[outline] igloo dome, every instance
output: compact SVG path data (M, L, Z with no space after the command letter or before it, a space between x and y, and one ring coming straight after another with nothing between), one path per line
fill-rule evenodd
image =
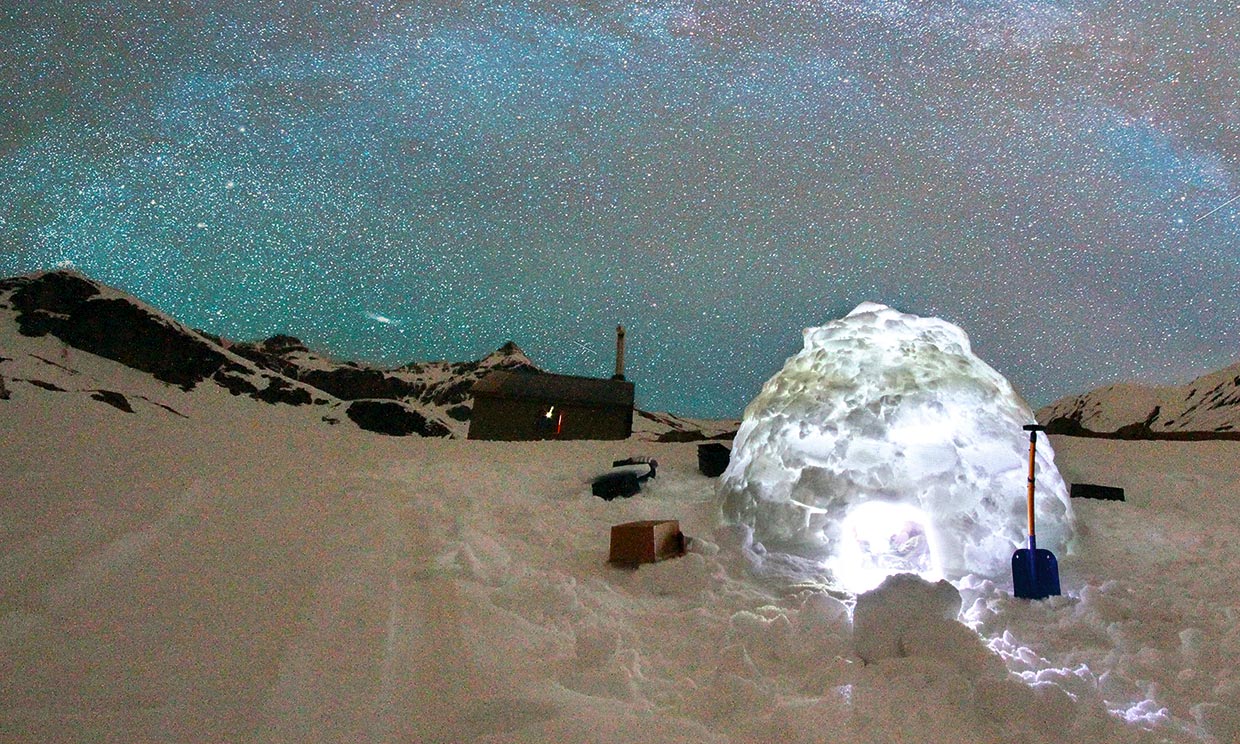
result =
M972 353L967 334L947 321L901 313L884 305L865 302L843 318L804 332L804 349L787 360L746 409L718 490L726 519L753 527L754 539L770 548L820 559L836 584L862 592L892 573L911 572L930 578L956 578L971 573L997 578L1009 574L1013 550L1026 545L1029 434L1021 427L1034 422L1033 412L1004 377ZM1073 517L1066 487L1054 464L1052 447L1043 434L1037 439L1035 511L1038 545L1062 553L1073 533Z

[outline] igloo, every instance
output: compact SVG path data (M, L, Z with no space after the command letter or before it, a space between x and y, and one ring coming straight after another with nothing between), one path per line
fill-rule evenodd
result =
M975 574L998 579L1009 575L1012 551L1026 545L1029 436L1021 427L1034 421L1033 412L1003 376L972 353L966 332L944 320L909 315L877 303L863 303L843 318L804 331L804 349L787 360L747 408L717 489L726 519L753 528L753 539L769 549L815 559L833 583L857 593L876 586L887 575L911 571L931 580ZM1050 442L1039 433L1035 461L1035 519L1039 546L1063 554L1073 534L1073 516L1066 486L1055 466Z

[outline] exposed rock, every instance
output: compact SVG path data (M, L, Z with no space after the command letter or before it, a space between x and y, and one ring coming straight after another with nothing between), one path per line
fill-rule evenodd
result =
M295 406L316 403L327 403L325 399L314 399L306 388L295 386L286 379L274 378L269 381L268 386L254 394L255 399L269 403L281 403Z
M91 393L91 398L105 403L127 413L135 413L126 397L119 393L107 390L98 390Z
M240 367L230 361L201 338L192 337L169 325L152 313L126 300L101 298L99 287L85 279L65 272L53 272L28 279L13 292L12 301L18 312L16 319L21 333L30 336L54 335L71 346L152 374L155 378L189 391L198 383L220 370L240 371Z
M534 372L540 372L511 340L498 350L478 361L454 363L438 362L411 363L392 370L382 370L349 362L335 362L309 351L298 338L279 334L264 341L236 343L231 347L233 351L263 367L323 391L341 400L384 399L444 408L444 415L457 421L468 421L472 410L471 390L476 381L492 370L526 368Z
M715 435L710 435L698 430L678 430L667 432L656 437L655 441L669 443L683 443L713 440L730 440L735 437L736 431Z
M374 369L363 369L343 365L332 370L304 370L297 373L298 379L343 400L376 399L399 399L415 396L418 391L416 386L407 381Z
M351 403L345 414L361 428L378 433L399 436L415 434L428 437L444 437L449 435L449 430L441 424L429 420L423 415L396 401L382 400L356 400Z
M246 372L244 368L233 362L201 340L166 325L149 313L125 300L91 300L69 316L68 321L52 332L60 338L75 347L150 373L157 379L189 390L211 375Z
M234 395L241 395L256 396L258 389L253 383L246 379L238 376L232 376L225 374L219 374L214 377L215 381Z
M36 325L39 319L49 314L69 315L89 299L100 294L100 288L92 282L69 272L51 272L31 278L16 278L0 282L0 289L18 288L11 298L11 304L19 312L18 323ZM38 332L32 327L29 333L23 328L25 335L43 335L48 331ZM29 316L24 321L22 316Z
M163 403L157 401L153 401L148 398L143 397L143 399L155 406L165 410L170 413L184 419L188 419L190 417Z
M244 377L230 375L221 369L212 378L235 395L246 395L267 403L281 403L295 406L316 403L320 404L328 402L323 399L314 399L306 388L295 386L285 379L267 377L267 386L261 389Z
M634 420L635 436L649 441L678 443L717 440L731 441L735 438L740 422L735 420L715 420L691 419L664 412L651 412L636 410Z
M301 340L292 336L282 334L278 334L267 339L260 344L260 348L268 354L281 355L297 352L306 353L310 351Z

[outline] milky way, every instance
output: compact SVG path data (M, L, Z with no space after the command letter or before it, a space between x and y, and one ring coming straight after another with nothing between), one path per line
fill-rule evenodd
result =
M1118 379L1173 380L1235 362L1240 342L1240 155L1240 14L1231 2L1199 2L1181 10L1150 2L726 2L448 3L168 0L79 2L8 3L0 13L0 275L66 266L134 293L190 325L241 340L285 331L337 356L381 363L475 358L513 339L543 368L571 374L609 375L615 324L629 328L628 372L644 408L733 417L801 343L800 333L869 300L949 320L969 332L976 350L1036 404Z

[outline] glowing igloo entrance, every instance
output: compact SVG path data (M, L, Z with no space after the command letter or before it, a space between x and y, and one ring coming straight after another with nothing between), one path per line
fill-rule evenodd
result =
M1022 426L1033 421L1033 413L1002 376L972 353L966 333L946 321L904 314L882 305L864 303L844 318L804 331L805 349L790 358L747 408L718 490L727 519L753 527L754 539L769 548L814 557L832 582L855 592L871 588L889 574L912 571L932 580L971 573L998 578L1009 574L1012 551L1025 544L1028 437ZM1053 463L1053 450L1043 437L1038 446L1036 512L1039 545L1062 552L1074 529L1066 486Z

